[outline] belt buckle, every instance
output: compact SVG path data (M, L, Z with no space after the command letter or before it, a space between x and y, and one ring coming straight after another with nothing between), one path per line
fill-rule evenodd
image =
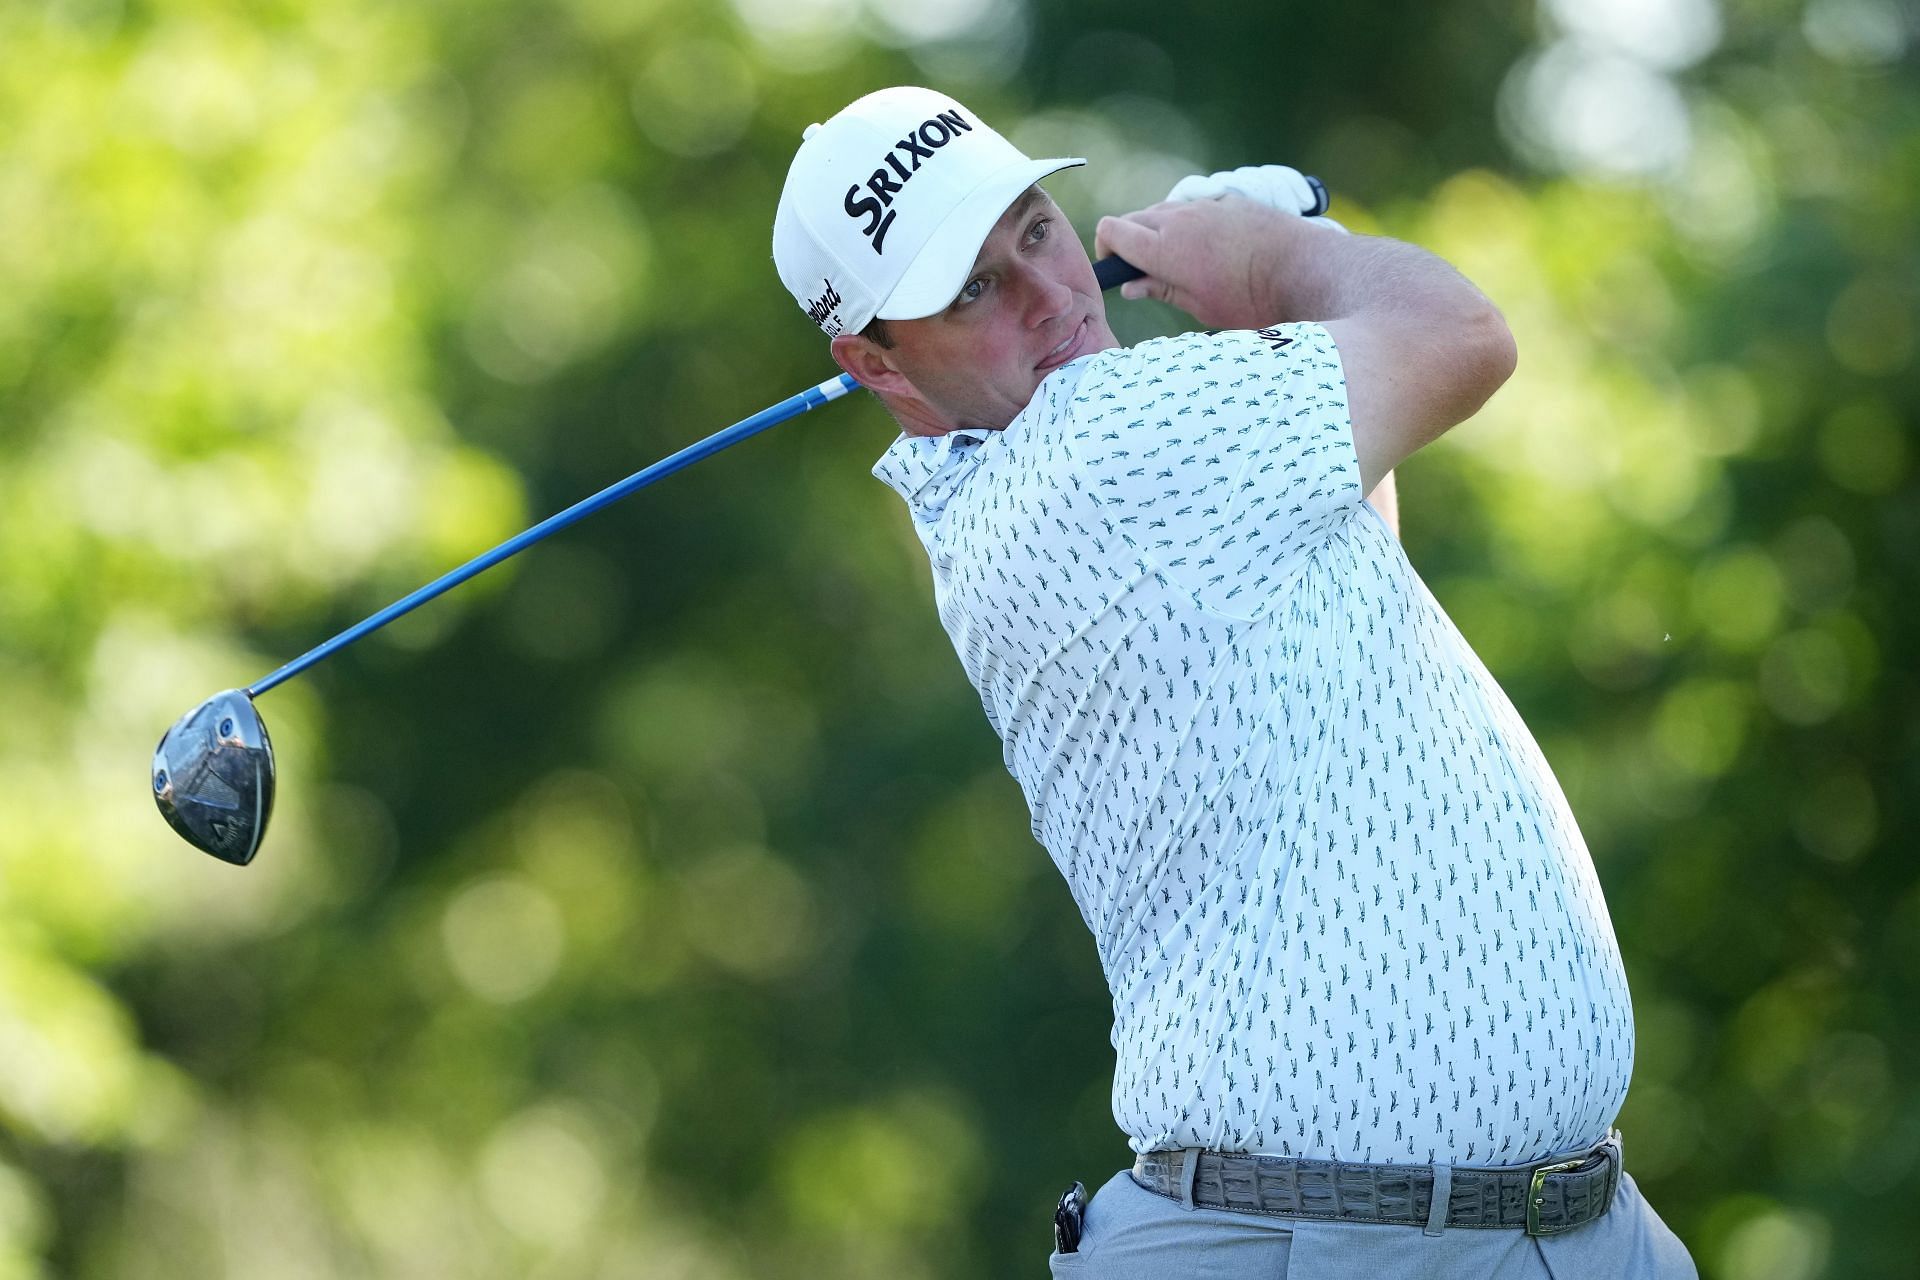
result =
M1588 1154L1575 1158L1538 1166L1531 1175L1527 1196L1525 1233L1530 1236L1541 1236L1540 1214L1544 1201L1544 1182L1549 1175L1573 1170L1583 1166L1592 1155Z

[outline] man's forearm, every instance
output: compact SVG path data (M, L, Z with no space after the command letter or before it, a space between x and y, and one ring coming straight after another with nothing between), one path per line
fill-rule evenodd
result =
M1324 322L1390 311L1433 317L1455 311L1467 317L1491 306L1487 298L1451 265L1419 246L1383 237L1348 235L1298 219L1277 218L1259 262L1253 292L1268 324L1296 321Z

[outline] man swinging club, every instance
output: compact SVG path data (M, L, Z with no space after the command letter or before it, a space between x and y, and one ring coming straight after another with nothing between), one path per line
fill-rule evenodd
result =
M1086 252L1038 180L1081 159L1030 160L958 102L923 88L870 94L805 134L773 224L776 268L843 368L880 397L904 430L874 470L904 498L932 564L939 614L1097 946L1114 1001L1114 1113L1138 1158L1084 1206L1076 1188L1058 1206L1053 1274L1120 1280L1179 1277L1691 1277L1693 1264L1624 1171L1614 1120L1631 1075L1632 1014L1617 945L1589 855L1563 795L1528 730L1411 567L1369 500L1400 460L1475 412L1512 372L1515 346L1499 311L1450 266L1414 246L1313 224L1305 180L1278 167L1186 180L1167 203L1099 223L1095 245L1146 272L1125 293L1165 299L1220 331L1119 346Z

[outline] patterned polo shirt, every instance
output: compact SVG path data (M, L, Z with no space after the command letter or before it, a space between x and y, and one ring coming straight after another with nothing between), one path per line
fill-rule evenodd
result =
M1502 1164L1533 1160L1598 1142L1623 1104L1632 1063L1632 1016L1620 956L1590 857L1560 788L1521 719L1363 499L1338 353L1324 328L1296 324L1257 332L1185 335L1084 357L1051 374L1008 428L896 440L874 472L904 496L931 561L939 614L1030 805L1033 832L1062 872L1096 944L1114 1002L1114 1115L1137 1152L1186 1146L1371 1162Z

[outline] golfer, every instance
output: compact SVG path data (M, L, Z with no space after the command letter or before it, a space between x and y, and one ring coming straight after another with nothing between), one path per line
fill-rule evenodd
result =
M1185 1277L1690 1277L1689 1255L1637 1192L1611 1127L1629 1086L1634 1031L1621 959L1594 869L1568 804L1524 723L1412 569L1371 495L1401 460L1477 410L1512 372L1515 346L1498 309L1447 264L1414 246L1315 224L1305 180L1278 167L1187 180L1169 202L1099 223L1095 246L1145 271L1125 292L1168 300L1217 331L1118 345L1086 250L1038 181L1080 159L1029 159L960 103L924 88L891 88L862 98L804 136L773 225L776 269L844 369L881 398L903 431L874 469L905 501L931 561L939 613L1032 811L1032 829L1060 869L1095 940L1114 1002L1114 1113L1137 1158L1084 1205L1075 1185L1056 1210L1053 1275L1139 1280Z

